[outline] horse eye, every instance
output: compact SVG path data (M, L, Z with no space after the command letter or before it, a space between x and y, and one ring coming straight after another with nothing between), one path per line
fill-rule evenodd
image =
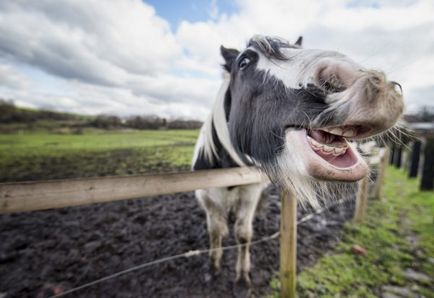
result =
M242 58L239 62L239 68L242 69L246 67L250 62L250 59L246 57Z

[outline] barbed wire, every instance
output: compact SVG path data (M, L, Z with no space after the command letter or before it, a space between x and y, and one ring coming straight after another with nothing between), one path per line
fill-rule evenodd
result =
M275 233L257 240L253 241L249 243L242 244L238 244L226 246L219 248L190 250L186 252L179 254L162 258L157 260L152 261L135 266L129 268L115 273L101 278L85 284L70 289L58 294L48 297L53 298L62 297L97 284L126 274L135 271L154 265L162 263L181 258L188 258L211 252L217 250L229 250L234 249L248 245L252 246L256 245L260 243L267 242L275 239L280 236L280 232L275 232ZM318 209L311 213L303 217L297 221L297 225L311 220L316 215L320 214L329 209L337 205L353 200L353 198L349 199L345 199L339 200L329 205L322 208Z

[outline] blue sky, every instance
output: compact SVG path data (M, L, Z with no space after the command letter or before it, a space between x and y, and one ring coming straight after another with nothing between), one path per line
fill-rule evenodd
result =
M212 12L213 10L213 6L217 7L219 14L230 14L235 13L238 9L236 2L228 0L213 1L205 0L186 0L182 1L158 0L153 0L149 1L143 1L153 6L156 10L157 14L168 21L171 25L171 29L175 31L181 21L198 22L203 22L213 18Z
M37 108L50 108L78 113L127 115L136 114L155 114L168 117L206 118L221 83L222 72L219 48L222 44L228 47L242 48L252 35L261 34L279 36L292 41L303 34L305 47L340 51L366 67L384 70L392 80L398 81L403 87L408 111L414 111L424 105L434 105L434 0L306 0L302 1L282 0L200 0L172 1L112 0L79 0L63 2L57 0L0 1L0 98L12 99L19 105Z

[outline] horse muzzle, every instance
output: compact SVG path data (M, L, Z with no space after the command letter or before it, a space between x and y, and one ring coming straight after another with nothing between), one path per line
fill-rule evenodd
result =
M349 69L335 67L336 73L330 72L330 69L320 72L320 81L329 80L321 86L327 86L329 90L339 90L336 92L329 91L326 98L329 107L325 110L323 115L319 114L311 127L325 129L331 131L340 129L344 131L351 132L351 139L361 139L373 136L383 132L394 126L403 112L404 106L401 87L398 83L394 82L388 81L384 73L373 70L360 70L351 72Z

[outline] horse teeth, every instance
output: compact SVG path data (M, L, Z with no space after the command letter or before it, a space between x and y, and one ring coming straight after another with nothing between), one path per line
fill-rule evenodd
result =
M354 128L350 128L344 129L339 127L336 127L332 128L325 128L321 130L323 130L330 133L330 134L347 137L355 137L357 134L355 129Z
M319 149L321 149L323 145L322 144L318 142L314 139L310 137L308 137L309 142L316 148Z
M342 135L343 131L341 128L337 127L338 128L332 128L330 131L330 133L336 135L340 135L338 136Z
M343 147L339 148L334 148L334 152L333 154L334 156L338 156L342 155L346 152L347 148L348 147Z
M355 129L351 128L347 129L343 131L343 136L346 137L354 137L356 136L356 132Z
M330 153L334 151L334 147L326 146L328 145L323 145L323 149L322 147L323 152L328 153Z
M309 136L307 138L312 147L314 151L320 151L322 154L327 155L332 155L336 157L345 154L346 150L347 150L348 146L346 145L342 147L334 147L319 143L319 142Z

